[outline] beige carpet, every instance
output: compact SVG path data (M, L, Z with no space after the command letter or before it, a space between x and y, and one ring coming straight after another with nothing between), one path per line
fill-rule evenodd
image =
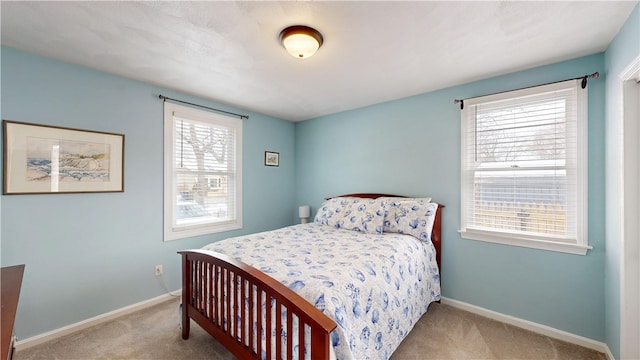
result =
M71 360L76 359L235 359L229 353L198 326L192 322L190 339L182 340L179 328L178 300L171 300L153 307L64 337L54 341L19 351L14 356L14 360L47 359ZM391 360L418 359L591 359L606 360L604 354L543 336L448 306L434 303L393 355Z

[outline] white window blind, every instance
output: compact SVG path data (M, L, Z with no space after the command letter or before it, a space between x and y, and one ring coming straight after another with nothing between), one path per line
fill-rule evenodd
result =
M586 90L581 89L577 80L563 82L466 100L462 115L462 237L536 247L538 242L569 244L587 248L586 227Z
M165 241L185 237L242 228L241 196L241 153L242 121L238 119L165 102Z

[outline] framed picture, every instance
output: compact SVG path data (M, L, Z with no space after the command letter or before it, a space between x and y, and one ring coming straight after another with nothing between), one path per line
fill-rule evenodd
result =
M276 152L265 151L265 156L264 163L265 161L265 166L279 166L279 154L280 153Z
M118 134L18 122L3 120L3 158L4 162L3 187L3 194L39 194L62 193L112 192L124 192L124 134Z

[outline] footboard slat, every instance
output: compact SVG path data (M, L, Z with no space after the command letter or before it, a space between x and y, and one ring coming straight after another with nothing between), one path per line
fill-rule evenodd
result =
M247 265L222 254L200 250L179 251L182 256L183 262L182 337L187 340L189 333L189 324L192 319L222 344L239 359L260 359L264 353L266 359L294 359L294 344L298 344L297 359L304 359L307 352L313 360L329 360L330 333L336 327L336 323L292 290L265 274ZM294 316L298 327L296 332L293 326ZM305 339L310 342L310 349L305 343ZM262 334L266 336L263 344Z
M253 286L250 281L247 281L248 291L248 299L247 303L248 307L248 319L247 324L248 330L248 346L252 348L254 347L254 333L253 328L254 316L254 312L255 308L253 306L253 302L255 301L254 292Z
M241 345L248 346L247 342L246 325L246 319L248 315L246 312L246 302L247 296L245 288L245 278L239 278L239 283L241 287L240 295L239 299L240 311L241 316L239 317L240 327L240 331Z
M258 284L256 287L256 300L255 305L257 309L257 314L255 328L256 326L256 347L257 349L256 354L262 354L262 342L261 340L262 336L262 332L264 328L262 320L263 315L262 309L262 305L261 307L263 297L262 294L262 289Z
M266 344L265 349L268 359L272 352L272 344L273 340L272 335L272 318L271 303L272 299L270 295L265 291L265 315L266 321L263 330L265 332Z
M237 289L237 277L235 272L231 272L230 275L229 287L230 295L229 294L230 301L227 302L230 303L230 312L228 317L229 321L228 320L231 334L233 338L238 338L239 334L237 331Z
M304 322L303 324L299 318L298 319L298 330L299 348L298 353L300 354L305 354L306 347L305 344L305 327ZM300 358L305 358L303 357L305 356L301 355Z
M215 268L215 273L213 274L214 282L214 286L215 298L213 302L215 316L214 318L215 324L219 326L222 324L220 318L221 320L221 314L224 309L220 308L221 300L220 302L221 296L221 290L220 279L222 275L220 267L216 265Z
M215 319L215 316L213 312L213 305L214 301L212 301L213 297L214 297L213 286L213 278L212 274L215 269L215 265L211 264L207 264L208 277L207 282L207 293L208 305L207 312L208 316L209 316Z
M229 337L233 338L232 329L233 321L231 311L232 311L231 304L233 298L231 294L231 285L233 280L231 270L226 270L225 283L226 289L223 298L226 305L226 309L224 314L223 319L225 323L225 328L227 332Z
M287 334L292 334L293 330L293 326L292 315L290 311L287 311L286 322ZM287 349L286 347L287 355L287 360L292 360L293 356L293 340L289 339L287 339L292 341L287 341Z
M282 354L282 335L281 337L282 331L282 305L276 300L274 304L276 312L275 313L275 317L276 323L275 330L276 354Z
M197 268L198 272L196 274L198 286L196 292L197 290L197 300L198 308L200 312L203 312L204 297L203 290L204 292L203 280L204 278L202 273L204 265L203 261L197 263Z

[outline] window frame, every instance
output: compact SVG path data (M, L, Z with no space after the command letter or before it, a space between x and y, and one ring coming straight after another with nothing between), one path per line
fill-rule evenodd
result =
M586 255L587 251L592 248L588 243L587 219L588 213L587 204L588 188L587 184L588 168L587 170L588 142L587 134L588 120L587 88L582 89L579 80L571 80L505 92L464 100L465 109L461 112L461 222L459 232L462 238L474 240L552 251L581 255ZM475 126L468 120L475 117L470 117L468 113L475 105L495 101L512 100L519 97L541 94L564 89L576 89L576 172L575 176L576 186L576 211L575 215L576 229L576 243L572 243L554 240L553 236L540 236L495 229L491 230L468 227L467 210L473 204L472 191L468 186L474 186L474 181L464 181L474 175L466 175L467 170L473 172L480 169L472 169L473 165L467 164L467 146L473 141L467 138L469 126Z
M163 213L163 241L170 241L202 235L211 234L240 229L243 227L242 194L242 120L228 116L184 106L165 101L164 106L164 190ZM176 113L183 117L202 123L234 129L236 135L234 143L235 176L235 207L235 216L232 220L210 223L200 223L189 225L174 226L176 217L177 203L176 175L175 160L176 137L174 113Z

